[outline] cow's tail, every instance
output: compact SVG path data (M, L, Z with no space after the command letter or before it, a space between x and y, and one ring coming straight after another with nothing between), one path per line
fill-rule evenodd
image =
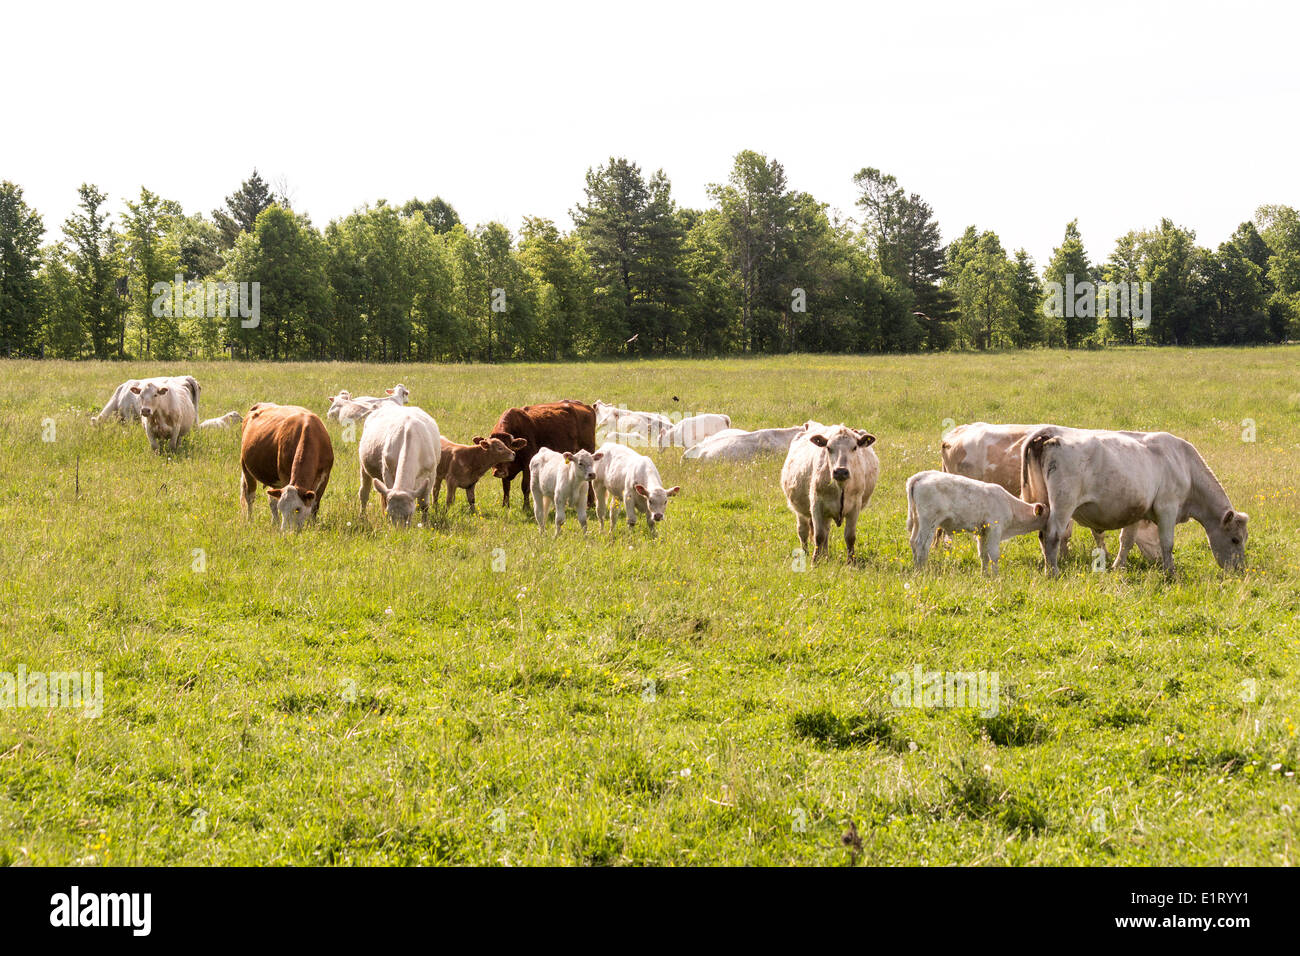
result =
M1051 428L1042 428L1031 433L1026 440L1022 451L1021 474L1022 483L1021 496L1026 502L1049 504L1045 472L1044 460L1050 448L1059 444L1059 439Z
M197 414L199 404L199 396L202 388L193 376L186 376L184 380L187 388L190 392L192 403Z
M907 508L906 529L910 536L917 523L918 518L914 498L914 484L909 480L906 487Z

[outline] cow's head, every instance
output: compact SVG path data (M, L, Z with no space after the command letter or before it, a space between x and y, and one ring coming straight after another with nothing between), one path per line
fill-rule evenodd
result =
M813 434L807 439L814 445L824 450L828 458L832 477L837 482L844 483L851 477L853 465L858 461L857 453L858 449L868 447L875 442L875 436L861 430L848 428L844 426L836 427Z
M515 451L524 447L527 443L525 439L519 438L512 439L508 442L494 435L487 438L476 436L471 440L473 444L483 450L486 454L486 464L490 466L512 462L515 457Z
M1248 514L1228 509L1223 514L1218 522L1212 522L1206 529L1212 551L1221 568L1228 570L1236 570L1244 567L1247 536Z
M345 404L351 401L350 391L342 390L335 395L328 398L329 408L326 417L337 421L341 411Z
M646 500L648 511L649 520L655 523L660 522L664 519L669 498L677 495L681 489L678 485L666 490L661 487L650 490L644 485L639 483L634 486L636 493Z
M489 440L496 440L509 447L512 451L517 452L522 450L529 444L526 438L517 438L506 432L496 431L491 433ZM497 463L493 473L494 477L503 479L509 477L509 464L515 460L513 454L511 458ZM477 437L472 441L476 444L480 443L481 437Z
M300 531L314 512L316 493L311 490L301 490L291 484L279 489L266 489L273 510L278 515L282 531Z
M392 388L386 390L386 394L398 405L405 405L409 397L409 390L403 385L399 383Z
M565 461L574 469L575 475L579 481L592 482L596 474L596 463L604 457L604 452L591 453L585 450L581 450L577 452L565 452L563 456Z
M141 386L133 386L130 391L140 398L140 413L142 418L150 418L153 414L155 405L159 397L167 394L170 389L166 386L159 386L153 382L149 382Z
M427 477L415 491L403 491L391 490L379 479L373 479L373 486L386 500L386 512L394 525L400 527L409 526L418 500L426 496L429 489L429 481Z
M613 421L617 418L618 408L612 404L604 402L600 400L596 400L593 404L596 414L598 427L606 425Z

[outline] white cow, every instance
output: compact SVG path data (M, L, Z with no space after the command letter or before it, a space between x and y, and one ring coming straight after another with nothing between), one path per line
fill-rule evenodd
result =
M173 452L178 449L181 438L195 426L197 417L191 390L187 384L179 388L170 383L160 385L152 380L141 386L133 386L129 391L139 399L141 420L152 449L161 454L163 444L167 443Z
M925 565L937 529L950 533L968 531L976 534L983 570L997 575L1001 542L1006 538L1042 530L1047 524L1047 506L1041 503L1030 504L1011 494L998 484L976 480L960 475L930 470L913 475L906 483L907 511L907 527L917 569Z
M166 385L170 388L184 388L190 392L191 400L197 413L200 392L201 388L196 379L191 376L161 376L148 379L129 380L117 386L111 398L98 415L91 417L91 424L98 424L110 417L116 417L123 422L135 422L141 419L139 392L132 389L139 389L150 383L160 386Z
M683 419L666 432L661 432L659 439L659 448L674 447L692 448L707 438L731 427L731 418L722 414L701 414Z
M585 450L562 453L543 447L531 458L529 475L535 516L540 531L544 533L548 514L553 506L555 511L555 535L559 535L569 505L574 507L584 534L587 527L587 503L588 483L594 480L597 464L603 457L602 452L591 453Z
M597 417L597 428L609 431L634 432L643 435L652 443L658 444L659 436L673 428L673 421L665 415L651 412L634 411L598 400L593 403Z
M436 476L441 450L441 437L435 420L420 408L384 402L367 417L358 448L360 464L360 513L364 516L371 487L379 493L386 512L395 526L408 526L418 501L424 521L428 524L428 497L431 484Z
M232 410L224 415L214 418L207 419L199 423L197 427L201 429L216 428L228 428L243 421L242 416L238 411Z
M610 506L612 500L621 500L629 528L635 528L638 512L645 515L649 534L653 537L660 522L664 520L668 499L677 495L681 487L665 488L654 462L648 457L620 444L608 443L599 448L594 485L598 517L602 531L606 517L610 519L611 536L616 524Z
M1024 442L1031 432L1047 425L999 424L976 422L957 426L944 435L941 452L943 471L999 485L1013 495L1019 496L1021 492L1021 471ZM1154 561L1160 558L1158 531L1152 523L1144 521L1137 524L1136 541L1141 552L1148 559ZM1093 531L1095 546L1104 552L1106 548L1104 533ZM1073 528L1071 521L1062 544L1062 557L1066 553Z
M353 397L348 390L341 390L335 395L329 397L330 406L326 417L346 424L351 421L362 421L369 413L382 404L405 405L409 399L410 391L400 383L387 390L385 396L361 396Z
M649 440L646 435L634 431L626 432L612 431L610 432L599 432L596 437L599 444L611 442L634 448L649 447Z
M750 460L762 453L787 452L794 438L804 430L804 426L797 427L761 429L750 432L737 429L727 429L710 436L685 452L682 458L704 461L741 461Z
M798 534L803 548L807 552L810 529L815 542L814 561L828 554L829 520L843 525L848 558L852 561L855 555L856 528L859 512L868 502L877 482L880 462L871 446L876 438L867 432L842 425L827 426L810 420L791 443L781 474L781 483L789 508L796 514Z
M1225 569L1244 566L1248 515L1234 510L1224 490L1194 446L1166 432L1105 431L1046 426L1034 430L1026 440L1022 460L1022 499L1047 504L1051 516L1041 540L1047 571L1054 575L1058 572L1057 553L1070 518L1093 531L1123 529L1114 568L1124 567L1136 535L1136 522L1145 518L1158 526L1162 564L1167 573L1173 570L1172 552L1176 524L1193 518L1204 527L1216 561Z

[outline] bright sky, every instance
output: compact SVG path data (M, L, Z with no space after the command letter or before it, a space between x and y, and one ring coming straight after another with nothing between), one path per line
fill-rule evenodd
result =
M617 154L668 174L680 205L707 205L706 184L724 180L736 151L752 148L784 163L790 184L853 216L853 172L872 165L891 173L935 207L946 242L971 224L996 230L1007 248L1027 247L1041 267L1071 218L1078 217L1092 259L1105 259L1118 235L1168 216L1215 246L1262 203L1300 204L1299 66L1300 4L1173 2L801 2L483 3L98 3L79 5L48 1L5 5L0 76L6 106L0 125L0 178L17 181L53 233L75 205L77 185L90 180L108 192L115 212L144 185L193 211L214 209L256 166L269 181L286 178L295 205L321 226L368 201L443 195L470 224L496 219L516 230L525 214L550 217L567 229L587 168Z

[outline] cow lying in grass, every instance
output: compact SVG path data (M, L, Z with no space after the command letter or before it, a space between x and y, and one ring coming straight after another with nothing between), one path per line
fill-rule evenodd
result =
M621 501L629 528L635 528L638 512L646 517L648 533L654 537L658 524L664 520L668 499L679 494L680 487L665 488L654 462L648 457L620 444L607 443L599 448L594 484L598 519L602 530L608 516L612 536L616 523L610 506L612 501Z
M340 390L336 395L328 397L330 403L326 418L338 421L342 424L364 420L375 409L386 404L405 405L409 399L410 391L400 383L387 390L385 396L361 396L353 397L348 390Z
M949 533L968 531L977 535L978 549L984 572L997 574L1001 542L1007 538L1042 530L1047 524L1047 506L1041 503L1030 504L1012 495L999 485L975 480L959 475L930 470L913 475L906 483L907 511L907 526L916 568L925 566L937 530Z
M489 470L514 461L516 452L527 444L524 438L511 438L509 442L495 436L487 438L476 436L469 445L454 443L445 438L441 438L441 452L433 492L433 500L436 506L442 484L446 482L447 490L445 508L449 510L457 488L464 488L471 513L476 513L475 485Z
M533 457L530 463L530 481L535 518L540 531L544 532L549 511L553 506L555 513L555 535L559 535L569 505L574 507L584 534L587 527L587 514L589 487L594 478L597 464L604 456L601 452L592 453L585 450L562 453L543 447Z
M202 421L197 427L201 429L226 428L232 427L233 425L241 423L243 419L239 412L232 410L224 415Z

